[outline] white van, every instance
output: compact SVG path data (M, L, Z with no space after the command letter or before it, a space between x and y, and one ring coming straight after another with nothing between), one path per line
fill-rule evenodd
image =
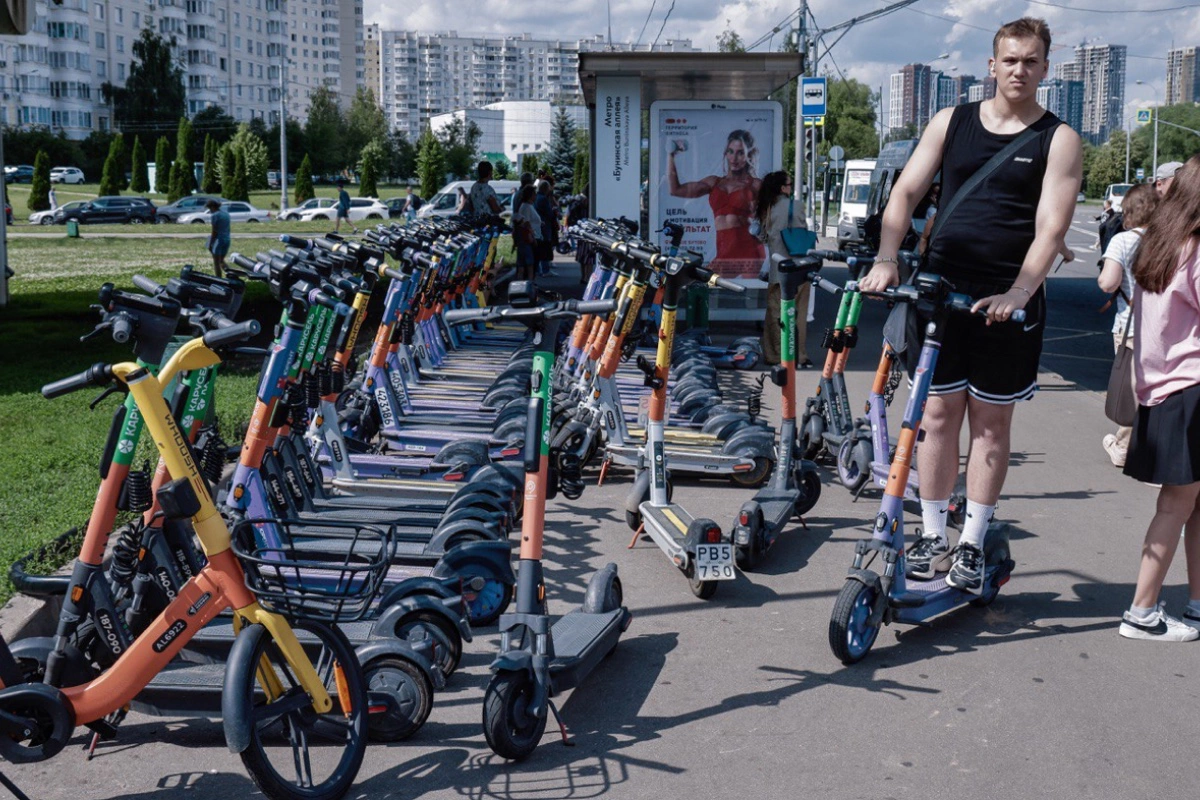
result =
M427 199L418 211L417 216L421 218L435 216L450 216L455 214L459 201L458 188L469 194L471 187L475 181L453 181L445 185L431 198ZM511 200L519 185L519 181L509 180L492 180L489 184L496 193L502 209L511 209Z
M1122 207L1123 199L1126 193L1132 188L1133 184L1123 183L1111 184L1106 188L1103 199L1111 201L1113 212L1122 212Z
M847 162L841 190L837 231L837 243L839 250L850 243L861 242L860 228L867 215L867 208L870 191L871 179L876 163L874 159L851 160Z

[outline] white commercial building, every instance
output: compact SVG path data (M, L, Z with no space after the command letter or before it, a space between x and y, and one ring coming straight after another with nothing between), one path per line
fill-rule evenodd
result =
M480 129L479 154L502 155L518 170L525 155L542 154L550 141L553 121L559 110L548 101L537 101L506 101L490 104L482 108L461 110L431 117L431 130L436 133L456 119L475 124ZM582 105L562 106L578 130L588 130L588 109Z
M366 71L378 77L378 85L371 87L379 98L390 127L414 141L435 116L462 109L477 109L504 101L541 100L570 105L582 105L582 93L578 77L578 56L581 51L612 49L622 51L634 50L632 44L609 44L600 36L582 40L536 39L529 34L502 37L461 35L454 31L434 33L380 30L373 25L364 38L371 43ZM667 40L653 48L655 52L694 52L689 40ZM638 46L637 51L648 51L650 46Z
M105 82L123 87L134 59L133 46L147 25L174 44L175 61L183 69L188 116L216 104L240 122L263 117L269 124L278 121L282 65L286 82L289 116L304 118L310 92L323 84L334 91L346 107L363 78L364 61L362 37L363 0L63 0L61 6L47 0L33 0L31 32L24 36L0 36L0 123L12 126L45 126L76 139L113 127L113 114L100 89Z

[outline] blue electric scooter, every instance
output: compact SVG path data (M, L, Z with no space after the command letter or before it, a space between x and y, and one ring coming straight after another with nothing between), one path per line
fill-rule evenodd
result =
M950 313L970 313L974 299L951 291L949 282L937 274L918 274L911 285L896 286L883 292L862 294L915 305L922 319L929 319L925 336L880 509L874 521L872 538L857 542L853 563L833 608L829 626L829 642L834 655L847 665L860 661L868 654L882 625L894 622L916 624L964 605L985 606L993 601L1014 570L1007 533L1003 528L989 533L984 544L985 570L983 586L978 596L947 585L944 574L927 581L907 579L903 509L908 475L945 328ZM1022 322L1026 316L1022 309L1012 313L1011 322Z

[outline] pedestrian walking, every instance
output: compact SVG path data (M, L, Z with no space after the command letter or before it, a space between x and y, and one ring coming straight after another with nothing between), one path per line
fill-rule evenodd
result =
M209 199L205 206L210 213L211 231L206 247L212 256L214 272L217 277L222 277L225 266L225 257L228 253L231 245L231 219L229 213L223 209L220 202L215 199Z
M356 226L354 226L349 217L349 212L351 205L351 200L349 195L345 188L345 181L340 180L337 182L338 192L335 232L340 233L340 227L344 219L352 229L354 234L358 234L359 232Z
M1125 229L1112 238L1102 258L1102 270L1097 280L1100 290L1116 297L1117 311L1112 328L1115 353L1122 347L1134 348L1134 337L1128 335L1132 310L1130 304L1133 294L1133 264L1147 223L1152 219L1160 199L1154 187L1149 184L1140 184L1131 188L1123 199L1123 224ZM1104 435L1101 445L1115 467L1124 468L1131 431L1130 427L1118 426L1116 432Z
M1145 230L1134 267L1135 391L1139 405L1123 472L1137 480L1160 485L1155 512L1145 535L1133 600L1118 629L1124 638L1166 641L1190 641L1200 638L1200 525L1200 158L1197 154L1177 171L1172 185ZM1189 601L1181 621L1169 615L1158 597L1179 542L1182 527L1189 585Z

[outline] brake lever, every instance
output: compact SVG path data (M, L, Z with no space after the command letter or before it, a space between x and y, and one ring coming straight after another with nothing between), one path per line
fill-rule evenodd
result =
M234 354L242 356L255 357L265 357L269 355L270 351L264 348L250 347L233 347L228 351Z
M112 384L107 388L89 404L89 410L94 410L109 396L116 393L124 393L126 389L123 383Z
M100 335L112 327L112 322L105 320L95 326L93 330L80 338L79 342L86 342ZM98 308L100 306L92 306Z

